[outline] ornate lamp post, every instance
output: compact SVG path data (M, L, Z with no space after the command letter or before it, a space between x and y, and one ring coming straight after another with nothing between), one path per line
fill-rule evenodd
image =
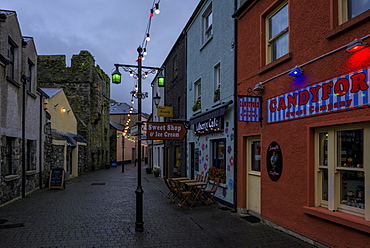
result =
M118 64L114 64L115 68L114 72L112 74L112 83L119 84L121 83L121 76L122 74L118 71L120 66L125 72L129 72L132 76L138 80L138 90L136 93L135 91L131 92L132 96L138 99L138 118L137 122L138 130L138 148L139 150L138 155L137 178L136 200L136 214L135 231L139 232L143 232L144 228L143 215L143 194L144 192L141 183L141 161L142 157L141 150L141 144L142 136L141 138L142 122L141 118L142 116L142 99L148 97L148 92L142 93L142 79L149 73L155 73L162 70L162 68L152 67L146 67L142 66L143 50L140 45L137 49L138 55L137 66L133 65ZM145 73L142 72L143 69L146 69ZM131 68L136 68L137 70L133 69Z

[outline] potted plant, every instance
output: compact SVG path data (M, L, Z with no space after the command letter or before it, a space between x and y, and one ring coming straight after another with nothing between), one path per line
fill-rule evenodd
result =
M161 170L159 167L154 169L153 168L153 173L155 177L159 177Z
M146 173L149 174L153 173L152 172L152 169L149 165L146 169Z
M192 108L192 109L194 112L200 109L201 109L201 98L198 98L196 102L194 104Z
M209 179L215 181L215 180L219 180L221 183L225 183L226 181L226 171L223 169L219 169L215 167L210 167L207 172Z
M220 99L220 88L217 88L214 92L214 102L221 100Z

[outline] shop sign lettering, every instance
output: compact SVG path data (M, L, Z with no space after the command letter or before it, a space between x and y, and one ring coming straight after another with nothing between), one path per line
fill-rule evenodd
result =
M271 98L267 100L267 122L270 123L288 120L322 114L362 107L366 107L370 106L369 74L370 67L362 70L358 71L325 81L291 92Z
M203 131L215 130L219 128L219 119L217 118L212 118L206 121L197 123L195 126L195 130L196 132Z
M186 132L185 126L181 123L169 123L157 122L153 122L151 123L147 123L147 139L152 140L182 140L185 136Z
M260 108L261 106L259 97L239 97L238 102L238 121L256 122L260 121Z

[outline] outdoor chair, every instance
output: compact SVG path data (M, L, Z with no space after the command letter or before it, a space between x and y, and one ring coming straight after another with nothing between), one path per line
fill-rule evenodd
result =
M208 182L211 187L209 189L205 189L204 191L205 197L205 202L207 206L212 202L214 202L217 206L218 202L214 199L215 192L216 193L219 186L219 179L215 179L213 182L209 181Z
M168 195L167 193L166 197L168 200L173 194L174 196L174 190L170 183L168 178L164 178L165 183L169 190Z
M172 193L172 195L171 202L174 203L177 198L181 198L182 195L181 194L184 190L184 188L179 184L180 183L169 178L168 181L169 187L170 185L170 189Z
M189 191L182 191L181 194L181 199L177 206L180 207L182 207L185 202L190 206L192 204L191 199L191 195L192 197L193 192Z

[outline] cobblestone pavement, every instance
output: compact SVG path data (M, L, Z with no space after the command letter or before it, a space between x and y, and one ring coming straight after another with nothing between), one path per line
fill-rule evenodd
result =
M257 223L252 224L231 211L225 211L222 205L214 205L206 206L197 202L192 209L185 205L181 208L171 203L165 196L168 191L162 178L155 177L151 174L145 174L145 169L142 170L144 232L135 232L136 206L137 168L132 164L126 164L123 174L120 166L89 173L68 181L65 190L38 190L23 199L11 203L0 208L0 223L0 247L147 247L252 247L312 247L311 245L263 224Z

